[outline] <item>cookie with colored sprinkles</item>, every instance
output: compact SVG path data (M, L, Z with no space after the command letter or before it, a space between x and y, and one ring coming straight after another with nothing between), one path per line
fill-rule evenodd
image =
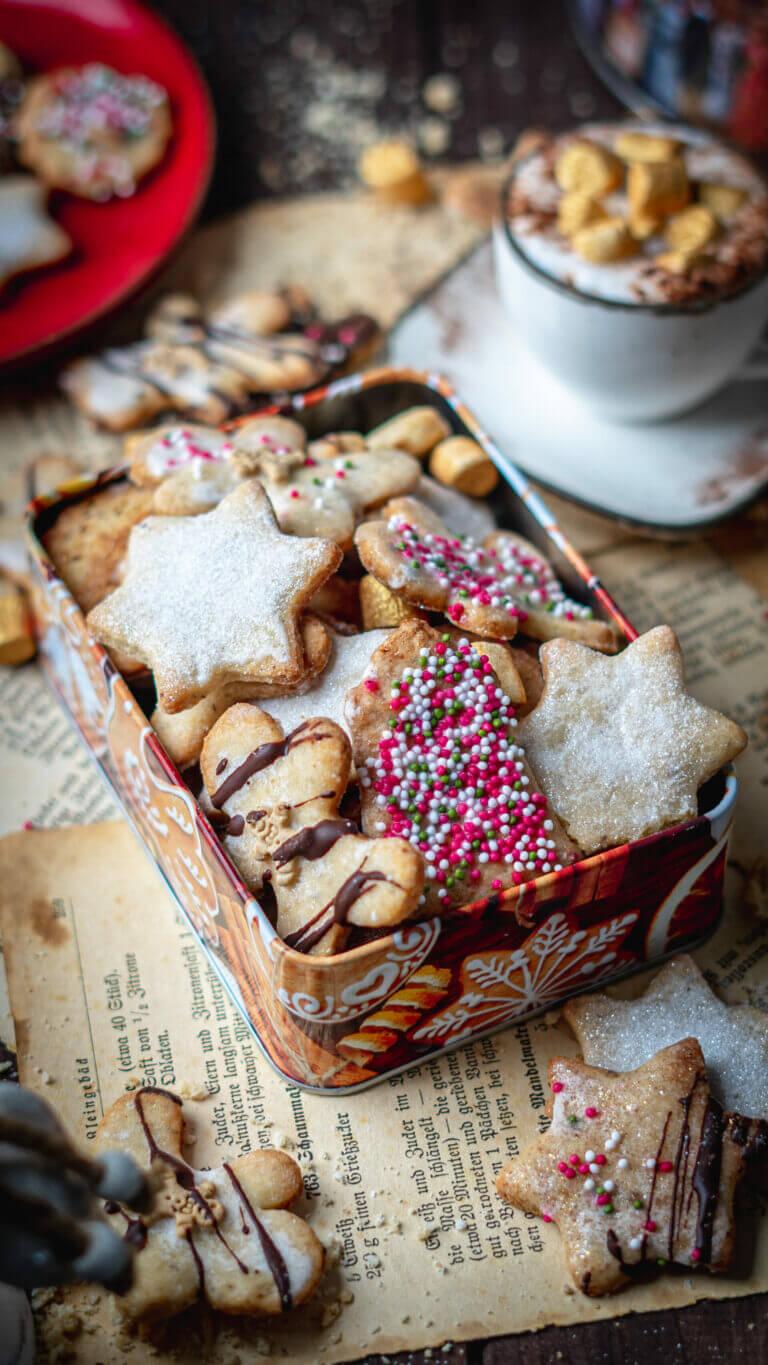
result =
M497 639L511 638L521 631L540 640L566 635L611 653L619 647L619 637L612 626L594 619L592 609L569 598L550 564L531 543L509 532L496 532L481 542L452 534L442 520L415 499L404 498L388 506L389 518L362 523L355 535L355 543L364 567L396 594L416 606L444 613L453 624L479 635Z
M288 1210L304 1192L301 1168L282 1150L258 1150L226 1160L213 1169L195 1170L183 1159L185 1124L181 1099L158 1087L143 1087L120 1096L105 1113L97 1128L94 1146L101 1152L127 1151L150 1175L156 1189L151 1211L137 1215L115 1203L106 1205L110 1222L133 1248L133 1284L117 1301L120 1313L131 1320L160 1321L174 1317L199 1299L222 1313L253 1316L284 1314L309 1299L317 1287L324 1268L324 1249L304 1218Z
M503 1200L560 1228L567 1267L574 1284L589 1296L613 1293L642 1272L674 1265L725 1272L732 1262L735 1236L733 1203L738 1186L748 1168L751 1148L761 1140L761 1124L724 1110L711 1093L701 1050L696 1039L688 1038L661 1050L636 1070L620 1073L589 1066L580 1059L554 1058L549 1065L551 1126L498 1176L496 1186Z
M251 681L291 685L302 679L304 655L298 621L316 590L338 567L342 553L331 540L288 537L280 531L265 492L254 479L241 484L211 511L196 517L149 517L131 532L121 585L88 614L89 629L105 644L142 660L154 673L159 705L168 713L185 709L224 683Z
M273 889L277 905L277 929L290 946L301 952L332 953L342 949L351 925L384 930L410 917L418 907L424 876L424 858L405 839L371 839L360 833L355 822L339 816L339 805L349 782L352 755L349 739L342 729L326 718L314 717L285 734L280 724L257 706L242 704L231 707L216 723L204 742L200 762L208 805L220 827L224 845L248 885L257 891L267 882Z
M768 1012L744 1005L728 1005L717 996L692 958L681 954L663 965L641 996L628 1000L614 999L602 991L568 1000L562 1010L580 1044L586 1063L621 1071L639 1066L657 1051L685 1037L695 1036L702 1048L712 1092L726 1108L768 1120Z
M513 706L501 688L489 660L464 639L453 645L448 636L416 620L397 628L373 654L365 678L348 693L346 715L353 736L356 768L361 789L363 828L368 834L407 839L424 856L427 871L422 906L426 911L444 911L560 869L578 854L549 810L519 744Z
M125 75L99 62L67 67L32 78L16 118L19 160L51 188L63 189L80 196L97 201L133 195L140 180L160 162L172 132L172 120L167 93L159 84L143 75Z
M520 721L520 740L551 804L571 836L587 854L639 839L697 816L697 789L744 749L748 738L739 726L715 710L702 705L686 692L682 651L672 628L659 626L637 639L613 659L571 641L553 640L539 650L545 686L534 710Z

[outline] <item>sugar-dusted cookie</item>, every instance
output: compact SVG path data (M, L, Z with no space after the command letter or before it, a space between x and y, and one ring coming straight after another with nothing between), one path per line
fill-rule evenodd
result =
M733 1198L748 1165L747 1153L760 1125L726 1112L711 1094L701 1050L695 1039L688 1038L662 1050L636 1070L619 1074L586 1065L581 1059L554 1058L549 1064L551 1126L497 1177L497 1191L510 1204L558 1225L571 1278L584 1293L596 1296L616 1291L644 1268L674 1264L716 1271L727 1271L732 1259L734 1240Z
M500 687L490 663L466 641L457 645L419 620L398 627L373 654L364 680L348 693L346 715L353 737L365 832L407 838L424 856L427 867L424 902L429 910L446 910L559 868L573 859L575 849L548 810L517 739L514 709Z
M198 517L149 517L130 534L121 586L88 614L89 629L104 643L143 660L154 672L159 704L164 711L184 710L223 682L252 681L291 685L301 680L305 659L297 620L317 589L340 563L341 552L330 540L289 538L279 530L267 497L256 480L242 483L213 510Z
M332 633L331 654L326 666L320 674L301 695L285 695L272 697L264 702L263 708L281 724L286 734L311 717L321 715L331 720L343 730L349 732L345 715L346 694L364 677L373 653L390 634L389 629L375 629L348 636Z
M284 1151L257 1150L208 1170L194 1170L183 1160L184 1122L181 1100L166 1090L147 1087L123 1095L109 1108L98 1126L95 1145L102 1150L123 1149L152 1174L158 1190L150 1213L137 1217L116 1204L107 1205L112 1222L134 1249L134 1284L119 1300L121 1310L131 1319L158 1320L174 1317L199 1298L223 1313L257 1316L283 1313L311 1298L320 1280L324 1264L324 1249L304 1219L287 1210L304 1190L300 1168Z
M151 715L150 721L168 755L180 769L187 768L198 760L204 739L220 715L236 702L259 700L277 695L281 701L297 701L294 694L307 691L327 665L332 649L331 635L321 621L309 612L299 622L304 654L304 670L301 680L290 688L264 682L229 682L215 688L194 705L176 713L168 713L158 706ZM313 708L310 714L317 714L317 709Z
M0 290L11 279L25 272L56 263L69 255L73 245L68 235L47 213L48 190L30 176L7 174L0 177Z
M167 94L161 86L143 75L124 75L101 63L90 63L83 66L63 68L32 78L16 119L19 159L47 185L98 201L132 195L138 183L162 158L173 127Z
M348 925L385 929L406 919L417 909L423 885L424 860L404 839L372 839L360 834L354 822L340 818L338 808L350 777L351 743L342 729L326 718L311 718L286 735L278 722L254 705L235 705L221 717L206 738L201 755L201 770L210 805L226 818L223 830L224 844L247 883L256 890L268 881L275 892L278 930L289 945L301 951L335 952L344 945Z
M482 543L452 536L445 524L415 499L405 498L389 503L389 519L364 522L356 532L355 543L365 568L394 592L416 606L443 612L455 624L476 634L496 638L512 638L520 629L540 640L564 634L611 653L618 647L618 635L612 626L594 619L591 609L568 598L553 569L535 547L521 537L508 532L495 532Z
M164 427L131 443L131 477L142 483L156 482L155 510L168 515L189 515L214 506L244 478L257 477L267 493L282 530L299 536L325 535L345 547L351 545L355 525L368 512L395 496L413 489L421 472L417 461L400 450L376 451L363 450L341 451L329 441L321 453L314 442L315 456L308 453L304 428L289 418L269 416L248 419L227 434L202 427Z
M703 1053L713 1094L726 1108L768 1120L768 1012L746 1006L729 1006L717 997L690 955L681 955L664 964L642 995L632 1000L617 1000L602 992L570 999L564 1006L564 1015L579 1041L586 1063L618 1071L629 1070L648 1060L658 1050L687 1037L696 1037Z
M520 738L552 806L585 854L634 840L696 816L698 787L746 747L745 731L726 717L694 700L685 690L682 652L673 630L662 625L641 636L613 659L573 642L557 639L540 648L545 687L534 710L520 722Z

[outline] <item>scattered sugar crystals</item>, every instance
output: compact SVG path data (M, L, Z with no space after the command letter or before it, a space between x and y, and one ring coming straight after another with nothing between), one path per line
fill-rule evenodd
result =
M417 572L420 568L461 599L504 611L522 623L526 618L526 607L545 611L566 619L592 617L592 609L568 599L551 565L531 550L512 541L501 540L493 548L485 548L467 536L455 539L422 531L401 517L392 516L388 524L394 548ZM456 622L461 621L465 610L461 600L451 605L447 614Z
M478 882L487 863L502 864L506 877L492 879L493 890L560 868L553 860L552 821L548 818L545 796L530 790L523 763L523 751L515 742L514 708L496 682L490 663L463 638L455 648L446 637L392 684L389 728L380 736L378 756L369 759L363 786L373 786L379 805L388 817L386 834L407 839L424 854L427 866L426 894L434 886L444 907L451 903L451 888L465 881Z

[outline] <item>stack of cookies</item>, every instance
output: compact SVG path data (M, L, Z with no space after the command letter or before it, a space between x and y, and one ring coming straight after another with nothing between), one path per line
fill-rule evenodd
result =
M300 422L285 416L254 416L224 432L199 423L165 426L127 438L128 478L66 507L46 535L47 549L87 614L89 627L146 696L152 724L173 761L202 787L201 801L246 884L273 913L279 933L298 951L331 954L415 916L441 915L539 877L555 876L575 860L693 818L699 788L745 746L743 730L685 693L681 651L673 632L663 625L627 646L614 625L571 596L540 551L518 534L498 529L485 499L498 475L482 446L452 431L436 406L407 409L371 432L332 432L310 440Z

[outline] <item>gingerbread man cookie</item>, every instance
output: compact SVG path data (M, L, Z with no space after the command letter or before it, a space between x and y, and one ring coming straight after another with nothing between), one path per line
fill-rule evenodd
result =
M231 707L217 722L204 742L200 765L210 805L222 815L224 845L249 886L257 890L267 881L273 888L277 904L277 928L288 944L301 951L337 952L343 945L350 925L385 929L406 919L417 909L422 888L424 862L421 854L403 839L372 839L360 834L354 822L339 817L338 808L350 777L351 747L345 732L326 718L310 719L286 735L275 720L257 707L244 704Z
M477 634L494 638L511 638L521 631L543 640L563 634L613 653L620 643L614 627L594 619L591 609L568 598L553 569L535 547L521 537L508 532L495 532L482 543L451 535L444 523L414 499L404 498L389 505L389 519L365 522L356 532L355 543L364 567L396 594L415 606L445 613L451 622Z
M134 1284L119 1302L125 1314L134 1319L165 1319L175 1316L201 1297L220 1312L255 1316L280 1314L308 1300L318 1285L324 1266L323 1248L305 1220L287 1210L303 1191L302 1175L296 1163L282 1151L265 1150L234 1158L211 1170L195 1171L183 1160L184 1122L181 1100L168 1091L147 1087L121 1096L105 1114L96 1133L96 1146L101 1149L120 1148L130 1153L141 1166L150 1170L158 1188L154 1206L148 1215L133 1216L115 1204L107 1205L112 1222L134 1249Z
M430 910L444 911L552 871L573 860L577 852L549 811L517 740L514 708L500 687L489 658L480 655L467 639L453 646L448 637L417 620L395 629L373 655L364 680L347 695L347 719L353 735L355 759L361 789L363 829L368 833L408 839L426 859L425 906Z
M732 1261L734 1241L733 1204L736 1190L747 1169L747 1156L758 1124L725 1111L711 1094L699 1042L689 1037L662 1050L636 1070L619 1074L586 1065L581 1059L555 1058L549 1063L551 1125L496 1180L498 1192L508 1202L559 1226L571 1279L585 1294L597 1296L616 1291L645 1269L673 1264L714 1271L726 1271Z
M340 563L341 552L331 540L287 537L279 530L266 495L255 480L242 483L213 510L198 517L150 517L134 528L129 539L122 584L88 614L89 629L105 644L143 661L154 671L159 706L168 713L185 709L224 683L253 681L291 686L302 679L305 659L297 620L317 589Z
M19 159L49 187L61 189L100 202L116 195L124 198L134 193L137 183L161 160L173 128L167 94L163 88L144 75L124 75L101 63L90 63L83 66L62 68L32 79L16 119Z
M540 654L545 686L534 710L520 722L520 738L554 810L586 854L634 840L696 816L698 788L744 749L748 739L743 730L728 718L698 702L685 691L683 656L676 636L669 626L660 626L641 636L613 659L571 641L557 639L542 646Z

